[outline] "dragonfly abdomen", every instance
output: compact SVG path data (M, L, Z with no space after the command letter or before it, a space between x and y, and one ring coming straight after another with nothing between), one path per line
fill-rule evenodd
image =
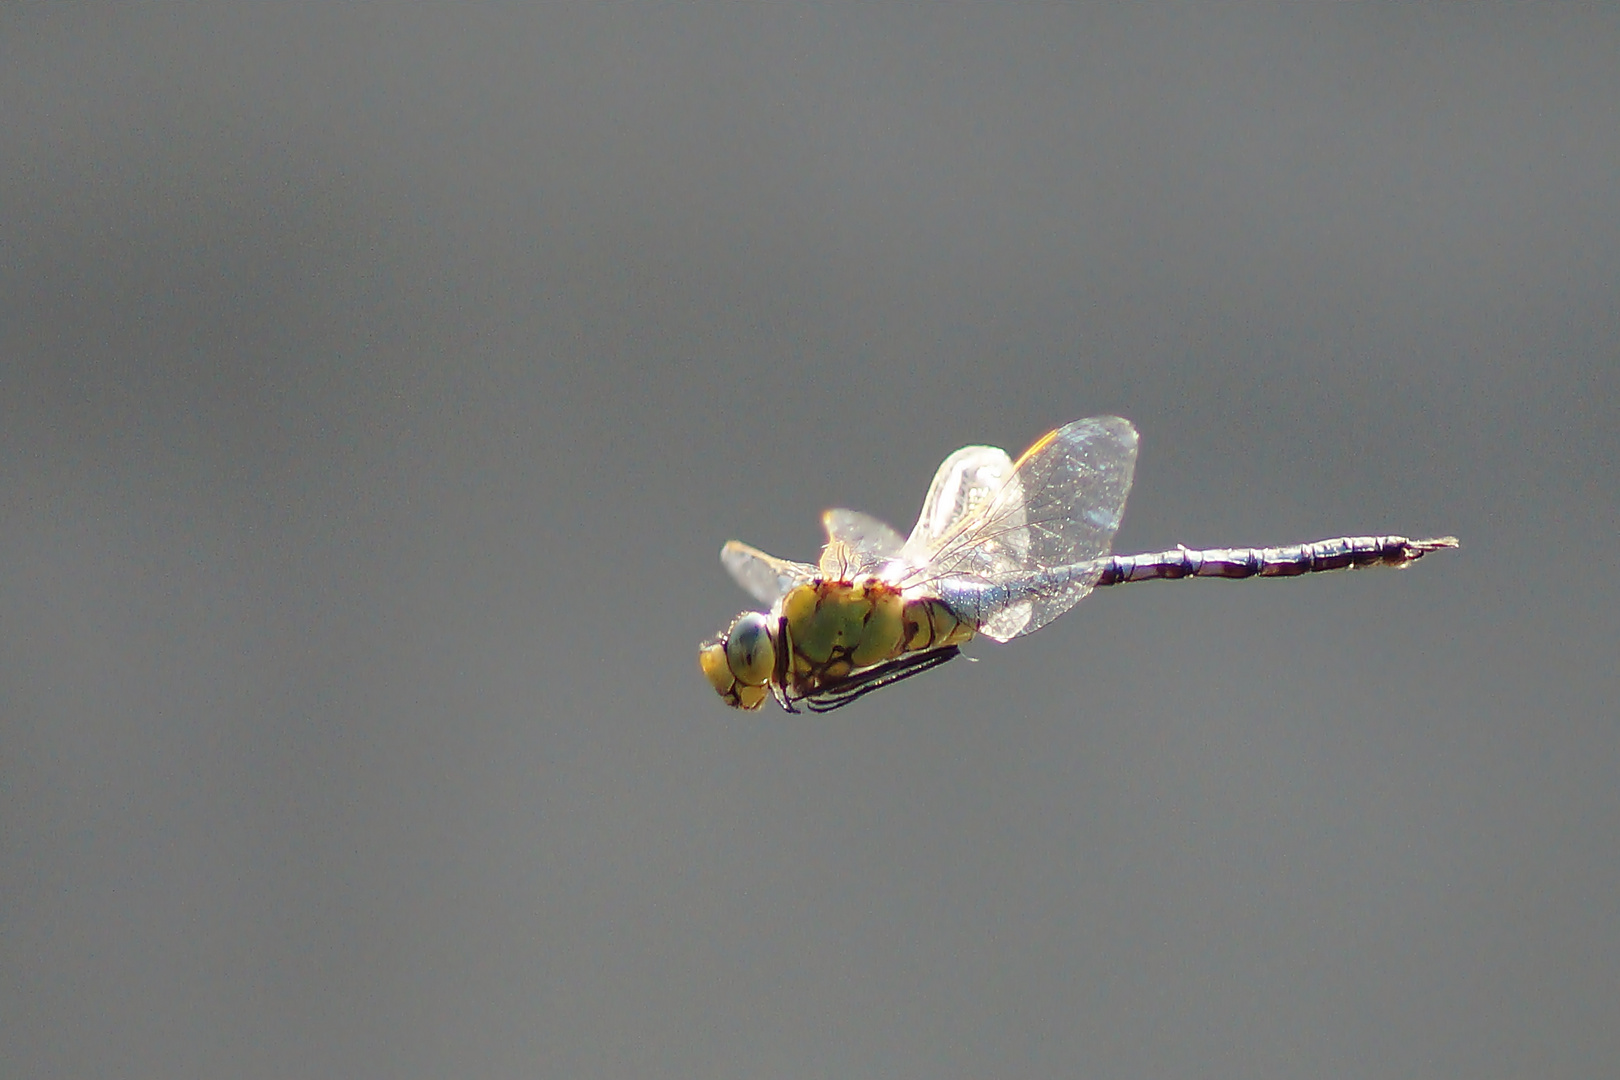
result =
M1413 540L1398 536L1338 538L1282 547L1192 550L1181 546L1174 550L1134 555L1115 555L1103 561L1103 569L1095 584L1101 586L1147 580L1195 577L1245 578L1252 577L1291 577L1309 573L1377 566L1403 567L1431 551L1459 546L1454 537Z

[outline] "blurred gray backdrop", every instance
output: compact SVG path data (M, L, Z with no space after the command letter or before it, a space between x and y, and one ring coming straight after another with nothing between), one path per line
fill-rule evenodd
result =
M1620 592L1615 583L1620 383L1620 14L1613 6L719 6L343 7L23 4L0 13L0 1013L0 1072L9 1077L1597 1077L1620 1060ZM936 463L965 442L1022 448L1055 424L1106 411L1133 419L1143 447L1119 549L1299 541L1350 532L1458 533L1464 548L1407 570L1266 583L1181 582L1105 590L1049 629L820 718L725 710L696 673L696 647L747 603L715 557L728 537L811 559L823 507L852 504L908 527Z

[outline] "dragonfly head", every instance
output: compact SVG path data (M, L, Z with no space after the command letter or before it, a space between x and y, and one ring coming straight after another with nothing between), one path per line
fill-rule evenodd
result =
M705 644L700 651L700 667L711 685L726 703L734 707L752 710L760 708L767 696L770 680L776 668L776 642L772 632L772 621L767 615L757 612L745 612L737 617L726 632L719 639Z

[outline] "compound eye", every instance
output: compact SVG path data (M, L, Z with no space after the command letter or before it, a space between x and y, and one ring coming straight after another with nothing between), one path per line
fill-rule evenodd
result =
M740 615L729 630L725 643L725 651L729 669L739 683L763 687L768 683L775 668L775 645L770 632L770 619L764 614L752 612Z
M735 704L736 681L730 670L726 656L724 644L718 642L703 646L700 652L700 666L703 673L716 692L731 703Z

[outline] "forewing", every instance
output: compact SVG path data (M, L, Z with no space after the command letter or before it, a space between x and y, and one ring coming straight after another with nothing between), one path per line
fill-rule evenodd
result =
M953 577L979 580L991 585L1015 578L1026 582L1031 574L1092 561L1106 554L1120 522L1132 479L1138 436L1129 421L1107 416L1080 420L1048 433L1016 462L1013 473L981 514L964 518L937 542L917 574L919 581ZM980 626L985 635L1004 640L1034 631L1069 609L1091 590L1091 582L1083 577L1066 576L1062 583L1010 603Z
M842 544L846 574L852 578L872 573L899 556L904 542L896 530L873 516L849 509L830 509L823 514L823 523L829 538L829 546Z
M968 446L953 452L938 468L925 499L920 516L903 549L903 558L914 565L921 565L942 540L965 519L982 512L1007 482L1014 470L1013 462L1003 449L987 446Z
M720 552L723 564L737 582L749 593L764 604L772 605L794 586L817 577L818 568L805 564L779 559L742 542L728 541Z

